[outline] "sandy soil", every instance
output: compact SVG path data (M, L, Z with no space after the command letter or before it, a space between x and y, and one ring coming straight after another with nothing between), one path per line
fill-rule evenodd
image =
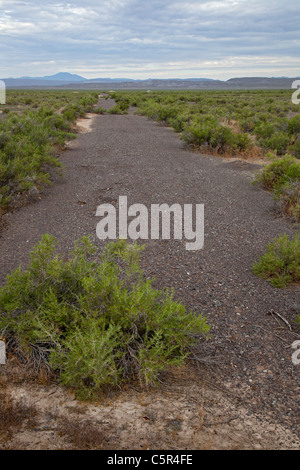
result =
M101 244L95 234L97 205L106 202L117 204L119 195L127 195L130 203L205 203L205 248L199 252L186 252L183 241L148 241L141 261L146 276L155 277L155 287L172 286L187 308L204 314L212 327L212 339L199 345L197 353L203 364L198 371L188 368L166 376L160 389L146 392L132 387L94 404L83 404L75 400L74 396L57 385L7 384L14 398L36 406L38 413L38 424L32 429L24 427L9 437L1 436L5 446L37 449L72 448L67 438L59 435L57 428L60 415L80 420L92 419L107 436L109 449L300 449L299 412L300 366L294 366L291 360L293 341L298 337L295 329L290 330L276 315L267 314L272 310L279 313L292 325L295 315L300 313L300 286L292 286L284 290L276 289L252 274L251 265L264 250L266 245L280 233L294 234L297 228L279 216L271 195L249 184L260 164L200 155L189 151L172 131L144 118L130 114L126 116L105 115L89 117L77 124L86 130L60 155L66 171L63 179L54 176L55 186L47 189L23 208L4 215L0 239L1 262L0 267L0 283L4 282L6 275L20 264L26 266L30 250L44 232L52 233L59 241L59 248L66 252L71 249L75 240L86 234L92 234L101 249ZM111 100L100 99L99 105L103 107L113 106Z
M34 408L37 412L34 427L29 427L25 424L15 433L2 433L2 447L10 449L29 449L36 450L75 449L72 440L72 433L62 435L60 431L60 423L67 420L76 423L93 423L106 437L105 448L123 450L134 449L149 450L260 450L285 449L294 450L299 449L299 441L292 431L264 414L249 412L245 404L236 399L229 391L208 385L203 378L203 370L201 376L187 367L166 376L164 382L159 388L147 391L132 387L108 396L103 396L98 402L90 403L77 401L73 393L55 385L42 386L31 385L10 386L13 400ZM82 439L82 449L86 448L86 442Z

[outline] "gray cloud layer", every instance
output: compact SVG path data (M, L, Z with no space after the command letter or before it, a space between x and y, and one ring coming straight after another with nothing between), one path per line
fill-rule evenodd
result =
M0 76L43 75L64 71L83 74L88 78L103 76L142 78L153 77L196 77L229 78L233 76L259 75L278 76L300 76L300 5L298 0L258 0L173 1L169 0L88 0L84 2L43 0L31 1L0 0L0 40L1 46L0 59L1 63Z

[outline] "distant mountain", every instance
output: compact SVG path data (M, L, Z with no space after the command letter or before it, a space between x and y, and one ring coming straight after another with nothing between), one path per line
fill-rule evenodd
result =
M130 79L126 78L97 78L93 79L90 79L87 81L92 82L102 83L100 82L108 83L116 83L121 82L119 83L126 82L133 82L137 81L138 82L139 80Z
M26 76L20 77L20 80L36 80L41 81L41 80L65 82L71 83L74 82L83 82L87 80L87 79L81 76L75 74L71 74L66 72L60 72L54 75L39 77L30 77Z
M248 89L290 89L291 85L295 78L275 77L247 77L233 78L226 81L216 80L208 78L191 78L181 79L177 78L171 79L155 79L137 80L125 78L102 78L88 79L79 75L73 74L66 72L60 72L54 75L39 77L3 78L8 89L13 88L45 88L50 89L54 88L73 89L142 89L170 89L174 90L179 89L194 90L209 89L213 90Z
M267 77L242 77L240 78L234 78L227 80L226 84L227 83L238 88L269 89L286 89L291 88L292 83L296 78L274 77L271 78Z
M46 80L62 81L70 83L75 82L83 82L87 80L87 79L81 76L75 74L71 74L66 72L61 72L51 76L47 76L41 77Z
M75 74L71 74L66 72L61 72L54 75L49 76L37 77L31 77L25 76L18 78L6 78L2 79L5 83L7 88L24 88L41 87L47 87L58 86L66 84L83 83L87 81L87 79L81 76Z
M79 75L67 73L68 72L61 72L54 75L39 77L31 77L25 76L18 78L4 78L7 88L32 88L39 87L51 88L53 87L74 88L74 86L81 88L86 87L91 89L104 88L113 86L119 88L147 88L151 87L156 88L168 88L172 87L176 88L181 87L193 88L193 83L197 82L201 88L200 82L201 83L209 82L214 83L214 79L204 78L193 78L181 79L177 78L173 79L157 79L137 80L126 78L107 78L109 77L88 79Z

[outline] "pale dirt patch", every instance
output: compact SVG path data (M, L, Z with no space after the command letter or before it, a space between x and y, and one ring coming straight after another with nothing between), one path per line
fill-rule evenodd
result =
M91 113L87 113L89 114L86 114L85 118L81 118L76 121L76 127L80 134L81 133L87 133L92 132L92 127L94 120L94 118L98 115Z
M71 126L71 127L75 133L82 134L91 133L92 131L92 126L94 122L95 116L96 118L97 114L91 113L87 113L84 118L80 118L76 120L75 124ZM65 148L70 149L75 148L77 144L76 143L76 139L65 142Z
M20 448L28 450L67 449L73 448L67 438L59 434L58 425L61 418L79 422L92 422L104 433L109 443L108 449L143 450L246 450L261 449L272 450L299 449L300 441L289 429L267 417L250 413L244 405L239 405L224 391L214 389L201 382L200 377L189 380L185 379L189 371L183 369L156 390L142 391L131 387L109 397L103 397L98 403L86 403L76 400L73 394L58 386L18 385L12 386L12 398L37 408L38 425L32 429L22 429L14 434L9 443L9 449ZM197 378L200 382L196 383Z

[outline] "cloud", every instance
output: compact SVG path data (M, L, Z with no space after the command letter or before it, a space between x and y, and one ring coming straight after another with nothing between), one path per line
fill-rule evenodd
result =
M128 76L144 78L152 73L154 78L168 73L172 76L208 76L213 73L212 78L229 78L237 73L241 75L275 73L292 76L300 74L298 57L300 48L300 2L288 0L212 0L182 0L130 0L42 1L0 0L0 36L1 46L0 59L2 76L45 75L63 70L83 74L91 79L110 72L115 76Z

